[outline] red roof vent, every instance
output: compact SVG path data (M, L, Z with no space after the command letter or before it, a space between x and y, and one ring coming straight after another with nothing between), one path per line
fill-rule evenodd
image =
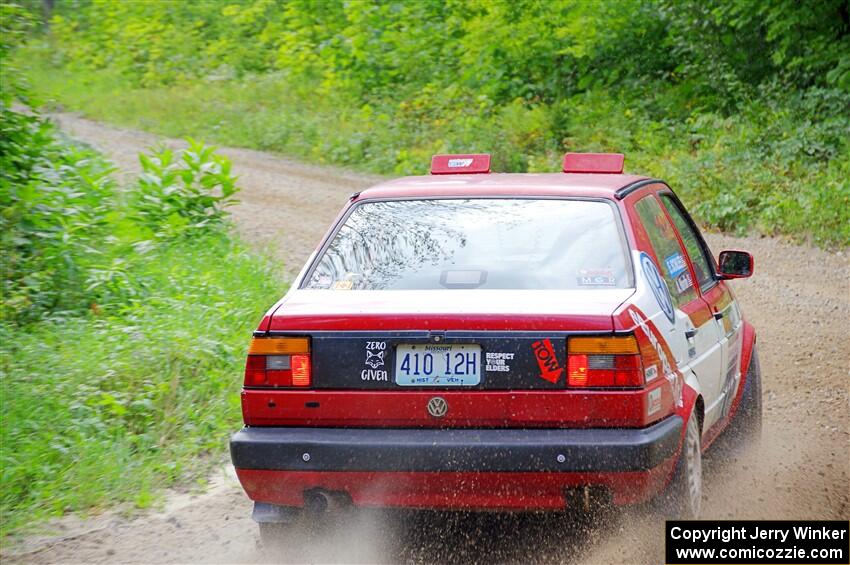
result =
M563 168L563 172L568 173L593 173L622 174L624 166L624 155L619 153L568 153L564 155Z
M490 172L490 162L491 158L489 154L444 154L442 155L433 155L431 165L431 174L437 175L444 174L482 174Z

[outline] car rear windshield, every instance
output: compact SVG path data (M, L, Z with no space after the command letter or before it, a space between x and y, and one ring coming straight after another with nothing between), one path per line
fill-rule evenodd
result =
M310 271L303 287L311 289L356 290L495 289L585 289L628 288L632 285L628 260L615 209L611 204L602 201L537 199L439 199L365 202L355 206Z

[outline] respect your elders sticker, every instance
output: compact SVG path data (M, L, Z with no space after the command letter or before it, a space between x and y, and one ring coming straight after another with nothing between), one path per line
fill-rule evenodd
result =
M495 352L486 352L486 363L485 370L489 372L510 372L510 362L514 359L515 353Z

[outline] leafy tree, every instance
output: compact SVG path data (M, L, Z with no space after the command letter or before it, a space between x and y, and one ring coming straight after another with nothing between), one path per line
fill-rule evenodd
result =
M684 196L708 224L741 230L755 223L766 232L814 231L831 240L845 219L824 202L846 198L845 159L834 160L850 150L850 29L847 0L373 0L351 2L319 0L228 0L221 2L57 0L50 35L52 63L83 77L114 79L120 92L154 92L196 105L202 121L215 122L206 133L229 141L219 123L245 122L235 142L280 150L336 163L364 164L381 172L420 173L434 151L491 150L496 167L517 172L550 168L564 150L627 150L631 163L679 183ZM236 97L213 102L206 85Z

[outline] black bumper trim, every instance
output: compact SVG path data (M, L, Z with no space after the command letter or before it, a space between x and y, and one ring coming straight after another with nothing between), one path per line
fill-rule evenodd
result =
M233 435L229 444L235 468L264 470L318 471L505 472L623 472L649 470L675 454L679 446L683 423L680 417L672 416L649 427L640 429L403 429L246 427Z

